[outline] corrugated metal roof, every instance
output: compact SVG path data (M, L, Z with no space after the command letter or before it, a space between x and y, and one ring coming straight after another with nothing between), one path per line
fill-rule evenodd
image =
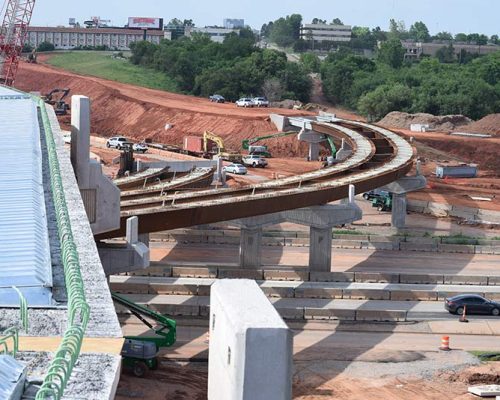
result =
M17 286L27 298L29 306L51 305L52 272L44 193L42 169L42 156L37 109L34 101L22 94L0 86L0 136L2 140L2 158L0 170L0 305L16 305L20 302L12 286Z
M11 400L17 400L21 398L24 388L24 384L26 377L26 368L9 355L0 355L0 399Z

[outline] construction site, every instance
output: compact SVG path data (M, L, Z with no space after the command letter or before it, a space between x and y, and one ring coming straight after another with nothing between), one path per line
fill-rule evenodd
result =
M25 59L20 54L36 1L9 0L0 39L0 131L6 148L0 182L0 399L263 399L378 399L457 400L499 394L500 377L500 262L500 149L499 113L478 121L438 120L392 113L376 125L347 110L314 103L293 108L244 107L72 73L46 64L51 54ZM490 309L485 313L453 302L456 296L486 298Z

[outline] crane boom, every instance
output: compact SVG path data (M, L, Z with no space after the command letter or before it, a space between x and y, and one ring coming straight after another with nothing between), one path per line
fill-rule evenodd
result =
M28 29L36 0L7 0L7 4L2 26L0 30L0 83L9 86L13 86L16 78L19 62L24 44L26 40Z

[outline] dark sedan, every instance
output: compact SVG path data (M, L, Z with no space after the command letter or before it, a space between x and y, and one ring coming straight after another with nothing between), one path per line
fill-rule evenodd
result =
M463 294L448 298L445 301L445 308L451 313L462 315L465 307L467 315L476 314L482 314L498 316L500 315L500 303L488 300L478 295L467 294Z
M211 102L220 103L225 103L225 98L223 96L216 94L209 97L209 98Z

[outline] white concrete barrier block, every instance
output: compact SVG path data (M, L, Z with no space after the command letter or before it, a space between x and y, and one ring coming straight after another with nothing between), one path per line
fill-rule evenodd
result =
M292 376L292 333L256 283L250 280L219 280L212 285L211 290L208 400L291 400Z
M473 386L468 388L468 392L481 397L489 397L500 396L500 385L483 385L479 386Z

